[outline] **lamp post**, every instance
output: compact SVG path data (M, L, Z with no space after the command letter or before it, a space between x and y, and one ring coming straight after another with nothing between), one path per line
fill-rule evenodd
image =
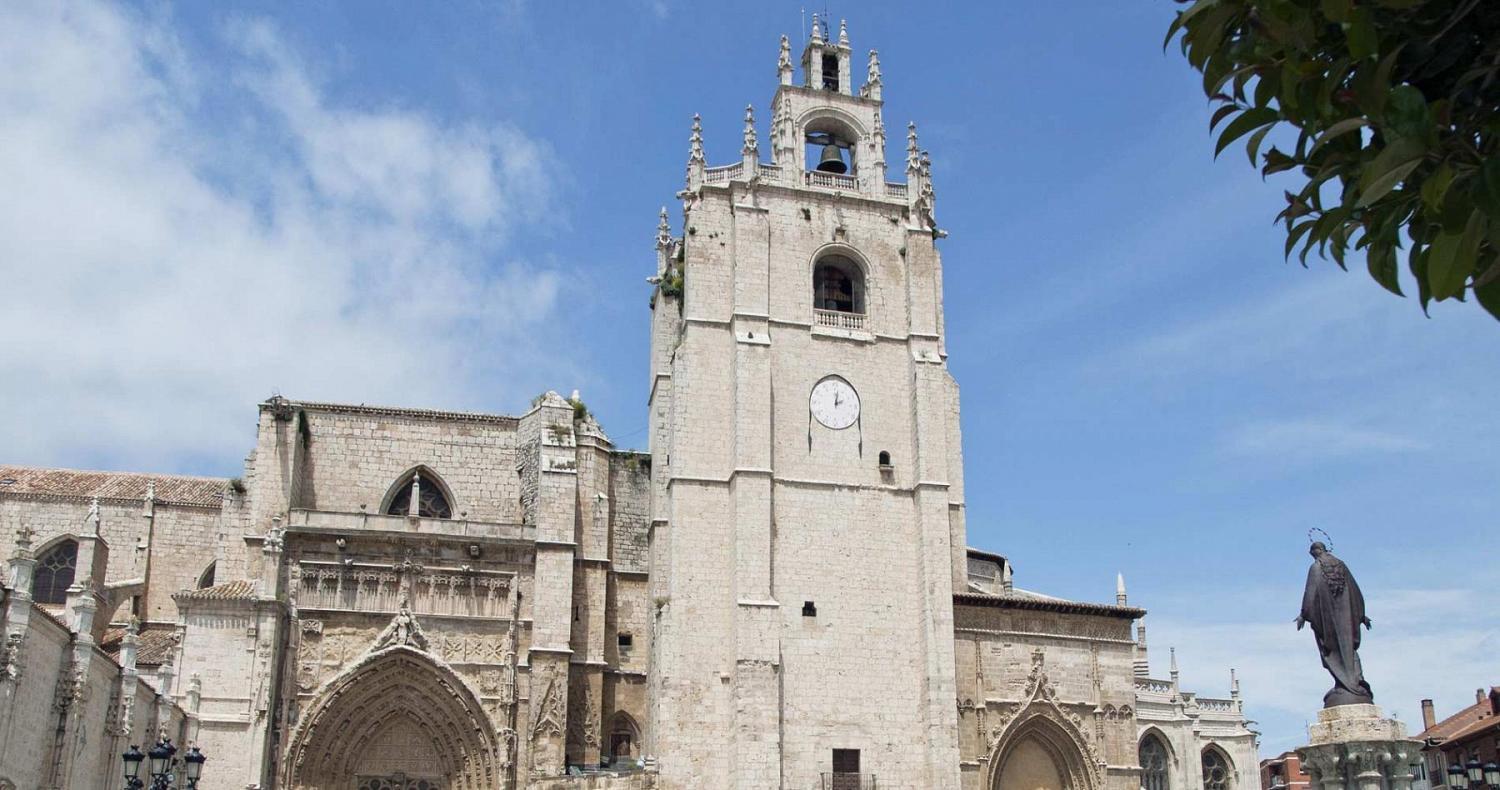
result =
M171 787L173 779L172 770L176 762L174 756L177 749L168 738L163 737L148 751L149 769L152 779L151 790L167 790Z
M1469 784L1468 780L1468 776L1464 768L1459 761L1456 761L1447 769L1448 787L1454 790L1467 790Z
M195 744L184 757L186 786L191 790L196 790L201 774L204 763L207 759Z
M1491 788L1500 788L1500 766L1494 761L1490 761L1485 764L1482 769L1484 780Z
M136 745L131 745L122 755L122 759L124 766L124 776L126 783L126 790L139 790L144 786L139 776L142 761L146 758Z
M1494 761L1481 765L1476 755L1472 755L1463 767L1469 787L1475 790L1485 786L1492 788L1500 788L1500 768Z

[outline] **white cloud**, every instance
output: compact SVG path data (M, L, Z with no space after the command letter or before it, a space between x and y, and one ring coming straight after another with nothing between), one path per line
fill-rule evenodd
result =
M290 396L452 407L500 407L519 403L566 359L537 341L558 300L558 279L551 271L506 254L516 229L547 220L554 199L545 144L493 119L447 122L414 108L349 106L334 99L272 28L255 20L231 24L213 58L181 46L170 19L137 17L115 5L20 2L0 8L0 200L0 441L6 462L182 465L193 460L232 464L249 446L254 402L278 388Z
M1270 456L1283 460L1309 461L1375 453L1399 453L1426 449L1427 444L1394 432L1345 424L1333 420L1315 419L1292 419L1288 420L1260 420L1234 428L1225 438L1225 448L1236 454L1256 456Z
M1473 688L1493 684L1493 656L1500 645L1500 630L1489 616L1487 593L1494 581L1467 576L1459 581L1464 587L1438 587L1367 591L1367 609L1375 627L1366 631L1360 653L1367 679L1386 714L1399 716L1413 734L1421 730L1419 700L1433 698L1441 718L1473 702ZM1305 724L1314 719L1332 682L1320 663L1310 630L1296 631L1293 621L1299 601L1288 600L1284 619L1269 622L1250 619L1242 601L1263 598L1261 594L1243 590L1225 597L1221 617L1212 621L1192 621L1152 615L1148 619L1154 676L1165 676L1167 646L1177 647L1183 687L1207 696L1226 697L1230 666L1239 672L1248 716L1257 721L1263 734L1261 756L1273 755L1305 743Z

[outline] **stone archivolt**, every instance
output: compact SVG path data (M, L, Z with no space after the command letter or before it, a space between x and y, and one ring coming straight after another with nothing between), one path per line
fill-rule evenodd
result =
M309 789L335 786L360 772L361 761L369 758L370 746L393 726L416 725L407 729L430 737L434 773L448 778L450 790L466 790L495 787L501 779L504 758L498 738L478 699L453 671L422 650L398 644L372 653L323 687L308 707L292 737L285 779L287 787Z
M1043 652L1038 651L1032 654L1032 669L1028 677L1026 693L1020 702L1010 705L999 714L999 722L989 732L989 787L997 787L1007 759L1016 746L1029 739L1037 743L1051 758L1060 773L1067 777L1069 790L1097 790L1103 787L1105 762L1083 732L1081 715L1067 711L1066 703L1058 702L1056 689L1047 677Z

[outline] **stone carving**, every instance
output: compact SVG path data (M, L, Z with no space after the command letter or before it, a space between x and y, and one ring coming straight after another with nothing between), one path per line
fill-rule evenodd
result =
M534 715L531 730L531 738L534 744L543 735L563 735L563 698L556 678L549 680L546 690Z
M428 641L407 603L404 594L401 599L399 608L392 620L376 639L374 649L377 650L393 646L411 646L425 651L428 647Z
M1016 743L1028 734L1045 736L1049 740L1062 742L1061 753L1078 755L1079 759L1066 765L1069 778L1068 786L1080 790L1095 790L1103 787L1106 762L1100 754L1095 743L1086 733L1082 713L1068 708L1092 710L1094 705L1087 703L1070 704L1058 702L1056 689L1045 671L1045 652L1037 648L1031 655L1031 666L1022 700L1018 703L987 704L986 709L998 708L995 714L998 723L989 731L990 764L996 771L1003 763L1002 756Z
M21 645L22 635L18 632L13 631L6 635L5 645L0 648L0 681L18 682L21 674Z
M1360 626L1371 627L1371 621L1366 617L1363 595L1352 574L1344 563L1332 554L1322 542L1313 542L1308 551L1314 559L1309 568L1300 612L1295 622L1299 631L1305 623L1311 625L1323 665L1334 678L1334 686L1324 696L1324 708L1352 704L1369 704L1374 700L1371 688L1364 678L1358 651L1360 644Z
M315 619L305 619L301 621L301 631L305 637L316 636L321 636L323 632L323 621Z

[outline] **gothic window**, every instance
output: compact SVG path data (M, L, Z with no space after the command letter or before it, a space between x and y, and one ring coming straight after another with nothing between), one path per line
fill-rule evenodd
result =
M418 516L425 518L438 518L447 519L452 517L452 509L443 488L433 473L423 467L415 470L403 477L393 489L385 513L391 515L409 515L413 498L418 503Z
M197 589L205 589L214 586L215 582L216 570L217 561L211 562L199 578L197 585Z
M33 577L33 600L38 603L51 604L64 604L67 598L66 591L75 581L78 545L76 541L69 539L57 544L43 554L37 562Z
M1166 749L1159 737L1148 734L1141 742L1139 748L1139 761L1142 768L1142 776L1141 785L1144 790L1170 790L1168 767L1168 757Z
M821 310L864 315L865 309L864 279L862 269L853 261L846 257L838 255L828 255L818 260L814 270L814 308Z
M836 92L840 90L839 71L839 64L837 56L831 53L824 53L822 57L822 71L823 89Z
M1213 747L1204 750L1202 756L1202 763L1203 785L1204 790L1231 790L1232 786L1231 775L1229 764L1223 753Z

